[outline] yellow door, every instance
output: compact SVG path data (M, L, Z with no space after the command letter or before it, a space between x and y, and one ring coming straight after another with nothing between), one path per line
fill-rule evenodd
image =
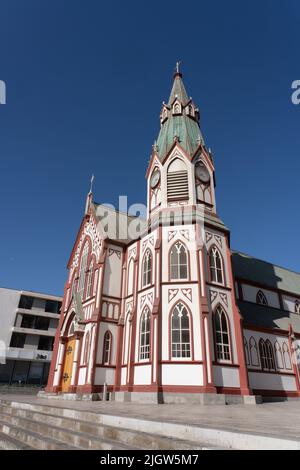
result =
M62 392L67 392L71 382L73 363L74 352L75 346L75 339L69 339L66 345L65 356L64 367L62 377Z

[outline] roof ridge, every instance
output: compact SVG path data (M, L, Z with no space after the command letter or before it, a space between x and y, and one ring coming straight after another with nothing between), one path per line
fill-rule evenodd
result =
M291 272L300 276L300 272L290 269L274 263L256 257L244 252L236 250L231 249L231 253L235 253L247 256L248 257L267 264L277 267L286 271Z

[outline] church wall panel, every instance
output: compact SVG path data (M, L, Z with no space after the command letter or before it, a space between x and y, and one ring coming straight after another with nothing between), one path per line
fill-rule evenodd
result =
M78 385L83 385L85 384L86 374L87 368L85 367L80 367L79 372L78 381Z
M201 364L175 364L162 364L162 385L187 385L185 386L203 385L203 368Z
M103 290L103 295L117 297L121 297L121 287L122 265L122 252L119 246L109 245L105 263L104 281Z
M216 386L221 387L240 387L239 372L238 368L229 367L223 366L214 366L213 369L214 381Z
M295 377L287 375L282 374L260 373L253 372L249 372L249 376L250 386L254 389L270 390L289 391L296 391L297 389L296 384Z
M114 385L115 375L115 370L113 367L112 369L104 367L98 368L100 367L96 367L95 380L95 385L102 385L106 382L109 385Z
M127 369L127 367L122 367L121 374L121 385L126 385Z
M150 385L151 383L151 365L147 364L148 365L140 365L135 367L134 376L134 384L137 385Z

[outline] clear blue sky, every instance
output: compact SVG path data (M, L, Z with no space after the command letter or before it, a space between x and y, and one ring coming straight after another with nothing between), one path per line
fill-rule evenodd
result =
M0 185L1 234L0 255L0 286L28 289L61 294L66 277L66 265L82 216L91 173L95 173L95 201L115 203L119 194L127 194L130 203L144 202L146 195L145 173L152 144L158 133L161 104L169 95L175 62L180 58L187 91L200 107L202 129L207 144L214 152L216 167L218 212L231 230L231 247L295 270L300 271L299 242L300 107L291 103L291 82L300 78L300 8L298 0L232 1L171 1L25 0L0 0L0 78L7 84L7 104L0 107L0 148L1 162Z

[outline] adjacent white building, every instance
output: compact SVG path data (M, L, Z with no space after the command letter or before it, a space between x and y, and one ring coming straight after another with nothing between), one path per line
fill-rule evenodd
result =
M44 385L47 381L56 330L58 326L62 297L38 293L4 288L0 288L0 352L1 356L0 373L0 384L21 384Z

